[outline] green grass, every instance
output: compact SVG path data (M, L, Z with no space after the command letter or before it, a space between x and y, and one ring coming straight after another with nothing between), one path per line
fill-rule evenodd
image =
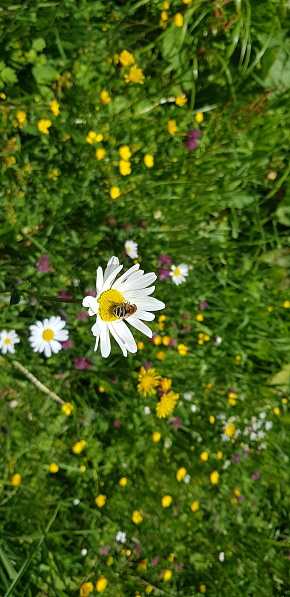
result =
M109 597L144 597L147 584L154 587L151 596L198 597L205 588L208 597L289 597L289 360L289 227L290 223L289 162L289 14L286 2L269 0L171 2L166 23L160 25L161 1L68 0L14 4L5 0L1 7L0 118L0 330L15 330L20 338L15 355L0 355L0 506L0 593L6 597L71 597L79 594L81 585L104 575L109 583L103 594ZM90 321L82 322L76 316L82 305L42 301L39 296L57 297L62 289L78 300L95 284L95 270L114 254L129 268L132 260L124 258L124 244L129 238L137 242L143 270L158 272L158 255L167 253L175 265L186 263L190 268L186 283L179 286L158 278L154 295L166 304L164 330L154 321L150 325L155 334L177 340L172 349L154 344L137 331L134 336L145 346L125 359L115 343L107 360L95 351ZM73 347L47 359L30 349L28 325L56 314L65 317ZM137 391L139 369L148 360L161 376L172 379L172 388L180 396L173 416L160 421L155 414L157 395L144 398ZM145 76L144 85L124 82L129 70L114 57L124 49L131 52ZM126 177L119 174L119 147L130 145L132 173ZM197 149L187 150L184 144L189 130L200 129ZM236 429L235 442L225 441L223 431L233 416ZM40 273L35 265L44 253L52 264L48 273ZM73 362L80 356L92 360L91 370L77 370ZM85 142L89 130L103 134L103 140L93 145ZM65 416L57 399L74 404L72 415ZM176 471L185 466L190 483L176 481ZM39 131L37 124L43 118L51 121L48 134ZM78 440L86 440L86 447L78 456L71 449ZM249 437L258 420L266 437ZM178 129L173 137L167 130L167 121L175 119ZM112 100L107 106L99 100L102 89L108 91ZM143 162L146 153L154 155L154 166L148 169ZM183 27L176 26L172 17L179 12L185 17ZM22 475L22 483L14 488L10 479L15 472ZM187 103L180 108L173 99L183 91ZM132 521L133 510L141 510L143 519L139 525ZM94 503L99 493L108 496L102 509ZM171 494L172 506L162 509L161 498ZM56 98L61 112L55 117L49 106ZM227 401L230 388L238 395L235 406ZM126 544L114 541L119 530L126 533ZM94 152L101 146L107 153L99 162ZM210 473L219 471L218 485L211 485ZM110 195L110 188L119 187L121 195L114 200ZM178 354L177 344L188 346L187 356ZM22 128L17 119L18 111L26 112ZM52 462L60 466L56 475L48 471ZM163 570L172 570L171 580L163 580ZM162 433L158 444L152 441L154 431ZM129 483L122 488L118 480L126 475ZM199 501L199 510L191 512L191 502ZM198 344L202 332L211 339ZM208 461L200 460L200 453L208 451ZM198 305L202 300L209 304L203 312ZM205 118L199 124L195 117L200 111ZM204 321L195 320L202 311Z

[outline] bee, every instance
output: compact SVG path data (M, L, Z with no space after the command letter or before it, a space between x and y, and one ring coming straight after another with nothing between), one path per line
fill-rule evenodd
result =
M135 304L125 303L121 303L123 304L119 304L114 307L113 312L114 316L120 318L118 319L123 319L127 318L137 312L137 308Z

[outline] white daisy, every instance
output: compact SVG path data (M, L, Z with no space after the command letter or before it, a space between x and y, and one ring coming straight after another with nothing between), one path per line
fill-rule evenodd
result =
M125 242L125 251L128 256L133 259L137 259L138 257L138 245L136 242L129 240Z
M136 264L116 280L117 276L123 267L117 257L112 257L108 262L106 269L98 268L96 284L97 297L86 296L83 300L83 306L88 308L89 316L97 315L97 320L91 329L96 338L95 349L96 351L100 340L101 353L104 358L108 357L111 351L110 333L119 345L125 357L128 352L135 353L138 348L131 332L124 321L124 316L117 316L114 312L118 306L129 308L129 313L131 306L132 314L125 317L127 323L151 338L153 332L143 321L153 321L155 315L149 311L161 310L165 307L164 303L150 296L155 290L154 286L149 287L156 279L156 275L152 272L144 275L144 271L139 269L140 265Z
M37 321L36 324L29 326L31 334L28 339L34 352L44 352L45 357L50 357L52 353L58 353L62 348L61 342L68 340L68 331L63 329L66 324L67 323L58 316L53 316L49 319L45 318L43 322Z
M172 276L172 280L174 284L179 285L187 280L186 279L186 278L188 274L188 266L184 264L181 264L177 266L171 265L171 269L170 276Z
M118 542L120 542L124 544L126 543L126 533L121 531L118 531L116 535L115 540Z
M20 339L15 331L15 330L8 331L4 330L3 329L0 333L0 350L2 354L6 354L8 352L12 354L15 352L14 345L15 344L20 342Z

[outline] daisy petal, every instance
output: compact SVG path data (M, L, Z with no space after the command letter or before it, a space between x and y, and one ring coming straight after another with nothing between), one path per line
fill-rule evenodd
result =
M124 342L121 337L117 334L116 330L116 326L114 326L110 323L108 324L109 330L110 332L120 347L122 351L124 356L127 357L127 350Z
M50 341L50 345L51 347L52 353L57 354L61 349L62 351L62 345L58 341L53 339L53 340Z
M137 352L137 346L133 336L131 332L124 322L121 320L116 321L118 322L112 322L111 325L115 327L113 328L117 331L116 332L122 339L128 351L133 353Z
M51 347L49 342L46 342L45 345L44 350L44 354L48 359L51 355Z
M123 269L123 265L120 265L114 269L107 278L103 285L102 290L100 291L104 292L106 290L108 290L111 286L118 273Z
M111 350L111 346L109 332L108 326L107 322L102 321L100 328L100 335L101 353L104 358L107 358L109 355Z
M96 274L97 274L96 279L96 286L97 294L99 294L101 292L103 284L103 271L102 267L98 267Z
M130 324L138 330L150 338L152 337L152 330L145 324L136 317L132 316L130 316L127 320L129 324Z
M105 283L107 279L111 274L119 265L119 260L117 257L113 256L114 257L111 257L107 264L107 266L104 273L104 281Z
M138 270L139 270L140 266L140 264L136 264L130 268L118 278L118 280L113 284L113 288L117 290L122 283Z

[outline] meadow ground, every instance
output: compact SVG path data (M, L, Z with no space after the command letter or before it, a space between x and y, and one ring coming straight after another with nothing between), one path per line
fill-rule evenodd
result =
M265 597L290 595L289 486L289 337L290 193L289 189L290 83L289 1L277 0L95 0L27 0L23 3L1 2L0 121L1 208L0 215L0 453L0 595L6 597L93 597L102 592L107 597L163 596L182 597ZM122 282L104 281L99 269L96 301L96 268L104 268L112 256L117 256L125 272L135 264L136 272ZM131 319L119 321L118 305L137 305ZM153 271L158 277L137 273L138 264L146 274ZM152 297L145 289L155 283ZM96 351L94 336L102 335Z

